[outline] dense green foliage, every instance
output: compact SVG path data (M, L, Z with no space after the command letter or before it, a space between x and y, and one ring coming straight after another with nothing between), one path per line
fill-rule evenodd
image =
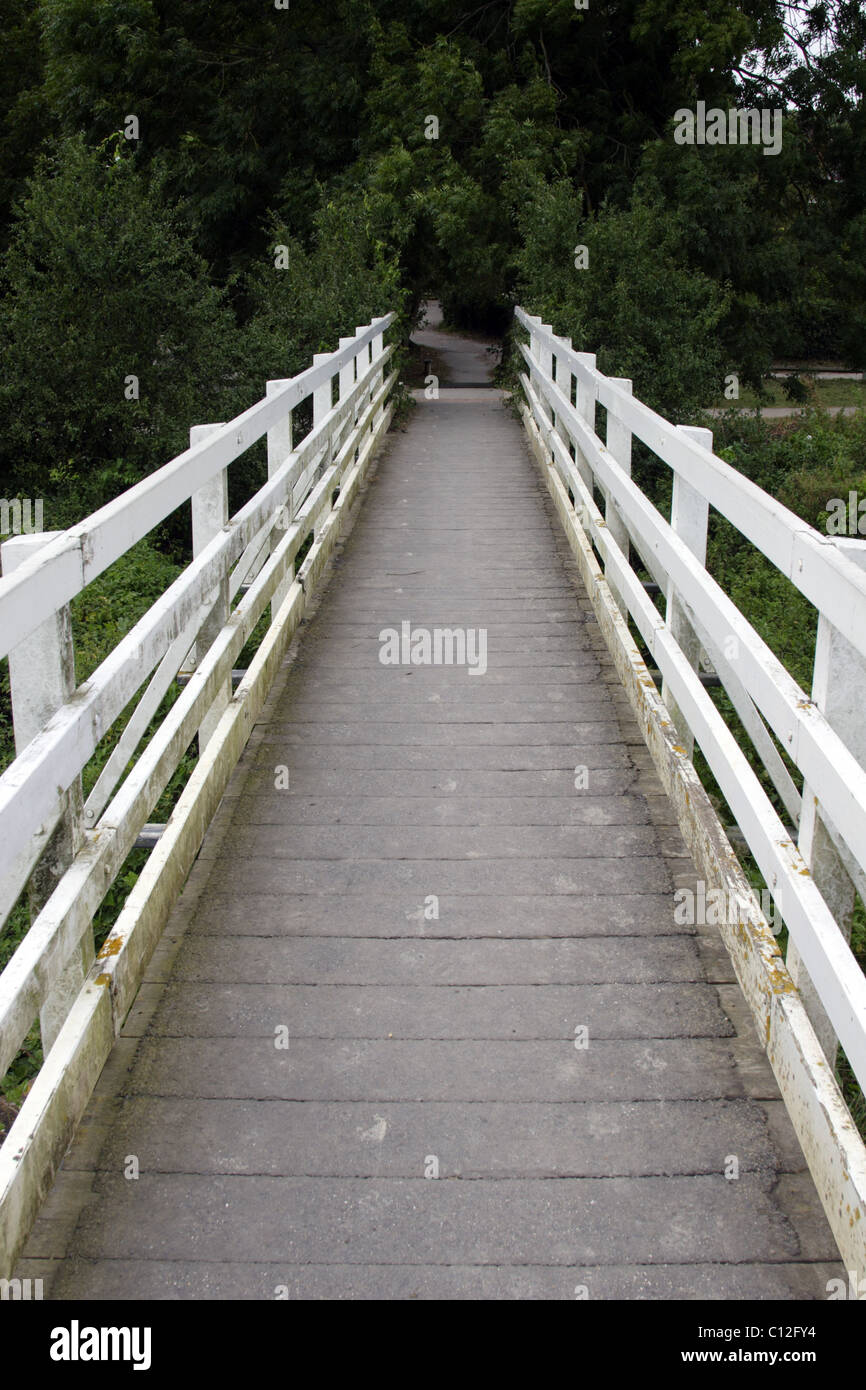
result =
M62 493L70 482L77 507L99 505L187 445L186 425L199 418L226 418L244 404L242 368L225 293L210 282L205 263L176 229L176 221L155 184L146 182L130 160L106 148L90 152L80 137L66 138L39 168L14 229L3 267L4 313L0 334L4 370L0 391L0 408L5 428L4 446L17 460L18 485L30 495Z
M774 356L824 355L864 365L866 260L866 130L861 99L866 67L866 16L854 0L796 9L775 0L722 1L708 10L691 0L597 0L582 10L570 0L493 0L480 7L439 0L342 0L325 10L313 0L246 6L216 0L7 0L7 59L0 87L0 282L3 298L0 484L5 494L48 494L58 520L119 490L180 448L190 422L218 418L257 392L263 376L284 374L373 313L398 306L408 321L424 293L439 293L451 322L504 330L516 299L598 351L601 365L634 378L636 390L673 415L707 402L730 371L758 387ZM783 149L769 158L759 146L675 144L673 114L698 102L785 109ZM274 245L288 247L288 265L275 267ZM576 246L587 246L588 268L575 268ZM139 399L123 395L131 376L139 377Z

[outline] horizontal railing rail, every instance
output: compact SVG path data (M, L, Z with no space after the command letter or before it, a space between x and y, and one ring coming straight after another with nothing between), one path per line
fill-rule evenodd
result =
M0 922L5 921L27 887L33 921L0 977L0 1075L5 1074L38 1016L45 1060L0 1151L0 1278L9 1272L142 978L142 973L282 658L394 410L390 398L396 379L384 339L394 314L368 324L293 379L268 383L267 397L227 424L192 427L191 448L69 531L54 536L18 538L2 547L4 577L0 579L0 650L9 656L17 757L0 778ZM193 509L193 560L82 685L70 681L69 601L186 500ZM197 734L200 757L105 943L94 960L93 918ZM227 516L227 468L263 435L268 435L268 480L231 518ZM137 693L141 692L85 804L81 793L81 774ZM66 671L66 686L45 717L33 717L34 691L52 663ZM49 890L33 895L45 848L64 831L70 847ZM237 660L270 604L270 623L248 670L236 675ZM301 440L293 441L293 412L312 396L312 426ZM173 684L176 693L160 723L153 723ZM36 553L21 552L24 538Z
M523 417L610 643L622 660L621 670L685 825L720 885L737 881L755 931L722 931L776 1070L808 1033L813 1063L788 1069L782 1088L825 1200L828 1214L840 1191L866 1199L866 1153L831 1074L838 1039L860 1084L866 1090L866 979L849 945L850 922L838 908L866 884L866 745L856 713L866 695L866 544L824 537L712 452L710 430L674 425L632 397L630 381L610 379L597 370L593 354L578 352L537 318L518 308L515 317L529 337L518 344L526 369L521 375ZM710 506L734 525L818 610L819 630L813 691L807 695L705 567ZM720 787L789 935L787 972L763 914L723 835L713 856L707 848L708 832L695 830L694 773L690 759L695 740ZM799 838L796 844L701 679L701 663L717 674ZM631 476L632 437L644 442L673 473L672 516L665 518ZM796 1033L779 1043L777 998L797 985L808 1013L792 1011ZM630 619L663 679L657 692L627 624ZM819 1145L813 1109L816 1103L835 1119ZM637 561L666 600L661 614L638 571ZM605 440L596 429L596 404L606 409ZM850 1247L863 1264L864 1229ZM816 1073L819 1039L826 1056L823 1078ZM836 1209L831 1219L838 1238L842 1220ZM827 1171L833 1170L832 1200L828 1198ZM803 1133L807 1108L814 1132ZM700 805L715 820L704 792ZM802 793L790 769L803 775ZM852 1221L866 1220L866 1206Z

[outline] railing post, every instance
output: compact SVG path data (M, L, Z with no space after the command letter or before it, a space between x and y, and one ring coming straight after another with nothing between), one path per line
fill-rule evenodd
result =
M583 418L594 434L596 425L596 394L593 388L582 381L579 375L577 381L577 412ZM579 447L575 445L575 464L591 496L593 491L593 474L591 466ZM577 353L578 360L590 370L596 370L596 353Z
M356 384L358 372L358 355L356 350L339 370L339 401L344 401L350 396ZM347 419L340 427L338 438L341 446L356 427L359 416L359 404L357 399ZM352 348L355 341L354 336L339 338L339 346L340 350ZM356 445L352 462L358 457L358 449Z
M631 476L632 464L632 434L630 429L608 409L606 431L606 449L627 476ZM605 493L605 522L611 537L622 551L628 562L630 554L628 530L617 507L610 494ZM609 577L608 582L612 594L624 617L627 617L627 604ZM632 379L610 378L612 383L631 395L633 387ZM607 564L604 571L607 578Z
M71 615L69 606L65 604L8 654L15 751L19 754L69 698L76 688ZM62 796L63 810L58 823L30 877L27 888L31 921L35 920L83 843L83 801L80 775ZM40 1008L40 1026L43 1051L46 1056L63 1025L94 958L93 929L86 930L81 939L80 946ZM8 575L61 532L17 535L0 546L3 576Z
M366 344L356 352L355 361L357 379L361 378L367 370L370 364L370 354L371 348L370 344ZM356 419L363 413L367 405L372 399L375 393L372 378L369 385L363 392L357 404ZM357 326L355 332L355 338L359 337L364 331L364 326ZM356 449L356 457L360 450Z
M287 411L286 415L267 432L267 447L268 477L272 478L293 451L293 411ZM286 578L275 591L270 607L271 621L275 618L292 584L295 567L293 562L288 569ZM266 395L271 396L287 385L290 379L273 379L266 382ZM269 548L272 552L279 539L271 532ZM287 512L291 510L292 495L287 496L285 506Z
M531 356L536 362L540 362L540 343L535 328L536 325L540 327L541 323L540 316L534 315L527 315L529 326L528 330L529 334L529 351Z
M674 471L671 516L671 527L702 565L706 565L706 556L709 506L707 500L678 473ZM671 579L668 579L666 591L666 622L672 634L694 670L698 672L701 652L701 644L687 616L685 607ZM687 754L691 759L694 749L694 737L670 692L667 682L663 680L662 699L668 708ZM706 428L681 425L677 429L696 443L711 451L713 443L712 431Z
M346 363L339 370L339 400L344 400L349 396L356 382L356 356L352 355ZM351 347L354 341L353 337L340 337L339 342L339 349L343 350ZM349 422L351 428L357 418L357 411L355 411L353 420Z
M560 356L554 348L552 355L552 380L571 404L572 382L572 375L569 361L565 355ZM571 455L571 438L554 411L551 412L553 426L560 438L567 453ZM558 338L556 343L569 350L572 346L571 338Z
M554 362L553 355L540 336L530 332L530 351L538 365L540 377L552 379L554 368ZM553 426L554 413L542 389L538 389L538 397L541 410L549 422ZM532 322L545 331L552 332L551 326L542 323L539 317L533 315Z
M371 345L371 360L374 364L384 355L384 333L380 332L373 337ZM373 374L372 393L375 397L384 380L384 367ZM383 403L376 412L371 424L371 432L375 432L384 416L385 408Z
M816 644L812 692L813 701L862 766L866 766L866 722L862 716L866 700L866 659L843 637L824 613L820 613ZM798 847L845 940L850 942L855 895L854 886L821 816L819 788L805 784L803 790ZM789 940L787 955L788 969L801 994L804 1005L829 1063L834 1067L838 1043L836 1035L794 942ZM856 539L836 538L834 544L860 568L866 570L866 542Z
M313 429L317 426L332 408L332 377L328 377L326 381L313 392ZM330 361L332 354L328 353L318 353L313 355L313 365L317 366Z
M193 558L197 557L229 521L227 469L224 469L191 495ZM230 610L229 597L229 577L227 572L219 581L213 593L213 602L201 627L195 644L187 660L187 665L196 666L200 653L206 651L228 620ZM231 683L229 679L222 687L199 728L198 741L200 755L212 736L221 715L231 698ZM190 428L190 447L196 445L222 427L218 424L195 425Z
M329 414L333 407L333 377L329 376L325 382L313 392L313 429ZM331 464L333 453L333 436L329 435L322 460L316 471L316 478L320 477ZM329 362L333 355L329 353L320 353L313 356L313 366ZM315 540L324 521L320 521L314 528L313 536Z
M546 378L552 378L553 372L553 352L540 337L536 341L536 353L542 375ZM540 402L547 413L552 420L552 410L546 398L542 393ZM552 325L540 323L540 327L548 333L552 333Z

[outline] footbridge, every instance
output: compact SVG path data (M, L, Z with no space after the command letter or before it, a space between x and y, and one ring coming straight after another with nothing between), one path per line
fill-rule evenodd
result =
M0 779L0 914L8 921L27 899L33 920L0 977L0 1076L38 1032L44 1059L0 1147L0 1275L58 1298L750 1298L825 1299L866 1278L866 1150L833 1072L838 1048L866 1086L866 982L848 942L854 898L866 887L866 579L861 542L822 537L714 454L708 430L670 425L538 319L516 310L520 382L512 397L493 386L485 346L429 328L419 336L430 370L410 412L396 416L393 316L373 320L228 423L194 426L188 450L69 532L16 537L2 548L0 653L9 657L17 756ZM181 505L191 507L193 560L87 681L75 686L70 603ZM706 570L710 509L727 518L815 606L818 629L813 689L804 692ZM235 461L266 438L268 480L230 517L226 479ZM672 505L662 514L631 475L634 440L671 473ZM154 811L194 742L199 754L163 824ZM94 918L113 884L130 888L108 934L94 935ZM131 888L126 861L137 845L149 853ZM722 685L738 718L726 723L711 692Z

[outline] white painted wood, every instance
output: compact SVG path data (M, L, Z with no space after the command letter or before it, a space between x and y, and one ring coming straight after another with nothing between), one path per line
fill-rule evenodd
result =
M0 882L6 882L31 838L56 810L58 787L67 788L90 757L100 739L164 655L176 635L186 627L229 566L233 565L270 515L287 500L288 491L311 451L327 449L328 433L337 418L352 410L352 398L346 399L310 433L296 452L236 515L231 526L216 536L105 660L71 704L65 705L0 778ZM374 368L369 367L354 389L361 396L367 392ZM26 880L26 873L15 887L15 897Z
M573 380L568 359L564 353L553 352L551 359L552 363L551 373L553 379L566 397L571 400L573 385ZM564 429L560 429L554 412L552 412L552 423L559 433L567 450L570 443L567 433ZM564 338L560 340L564 347L571 348L571 338Z
M229 519L228 494L228 471L224 468L192 495L192 548L194 557L200 555L211 541L222 532ZM206 615L200 627L192 655L192 668L228 619L229 609L229 582L227 568L206 601ZM199 729L198 740L200 753L208 742L223 709L231 697L230 679L219 691L213 705L206 715ZM190 427L190 446L194 446L202 440L210 438L223 427L219 424L207 424Z
M700 622L696 622L696 631L702 647L720 678L737 714L746 730L768 773L793 825L799 824L802 799L761 716L739 678L734 668L714 642Z
M313 425L314 429L330 416L333 408L333 378L329 377L327 381L313 393ZM334 439L334 432L332 428L328 436L327 446L318 465L319 470L329 467L332 459ZM330 358L330 354L316 354L313 360L315 364ZM316 477L316 472L312 472L310 482ZM378 334L373 343L380 341Z
M8 1277L90 1095L135 994L172 903L190 865L304 609L307 585L314 586L357 492L366 467L391 420L392 406L387 406L374 433L366 432L370 420L394 387L395 373L380 386L358 423L365 437L356 460L353 438L346 441L339 460L325 476L306 504L307 518L297 526L292 546L308 533L321 500L328 507L334 480L347 474L330 522L304 562L305 580L299 578L259 650L182 795L176 809L70 1013L54 1053L39 1074L0 1153L0 1277ZM258 576L255 604L262 610L271 597L276 579L284 570L275 551L270 576ZM287 556L291 548L288 536L280 544ZM5 1033L0 1028L0 1049L5 1045ZM192 680L202 680L201 666ZM0 992L7 977L0 977Z
M370 351L372 364L379 365L384 352L384 338L382 334L378 334L372 339ZM373 379L373 390L379 392L383 378L383 368L375 372ZM378 430L381 420L381 414L372 423L373 430Z
M829 536L823 536L717 456L708 453L647 406L623 392L615 383L580 361L581 353L571 352L572 372L596 390L599 403L614 411L629 428L724 515L776 565L819 610L834 614L839 629L861 655L866 655L866 578ZM538 337L552 342L552 332L517 308L514 316Z
M192 496L195 491L233 461L307 397L357 349L353 348L332 353L328 363L312 366L288 381L283 390L261 400L221 428L214 436L185 451L44 548L45 553L27 562L10 579L0 579L0 656L4 655L42 622L112 564L122 554ZM383 334L395 317L391 313L358 330L357 346L362 347Z
M709 508L706 499L677 472L673 478L671 528L679 536L702 566L706 566L706 554ZM666 620L674 637L694 669L699 670L701 645L687 612L686 606L669 576L666 594ZM684 720L667 685L662 683L662 700L669 708L689 757L693 755L694 737ZM709 429L680 425L679 429L712 453L713 436Z
M9 653L9 675L16 754L24 750L72 694L75 687L75 663L70 609L65 604ZM40 854L28 883L28 902L32 920L36 918L80 848L83 832L82 792L80 775L58 796L56 821L52 815L50 838L38 837L34 843ZM94 958L93 932L85 934L50 991L43 996L40 1012L40 1030L44 1053L49 1053ZM57 538L57 533L40 533L15 536L0 546L3 575L8 575Z
M606 436L606 446L613 460L627 475L631 477L632 457L632 437L631 432L614 413L609 411L607 415ZM605 520L615 542L628 558L628 530L609 491L605 489ZM627 395L632 393L633 385L630 379L618 378L614 380ZM627 612L625 601L611 585L615 600L623 613Z
M542 324L539 319L539 331L535 338L534 342L538 368L542 378L549 378L552 372L553 356L550 325ZM553 413L547 398L542 400L542 408L547 416L548 423L552 423Z
M369 434L369 423L394 386L396 376L393 372L359 418L357 430L345 443L332 467L317 484L293 523L232 614L231 619L207 653L101 818L98 834L91 837L0 977L0 1075L7 1069L30 1025L46 985L63 969L95 909L124 860L218 689L285 575L295 555L324 510L330 509L332 492L346 472L361 465L355 461L355 434L363 440L360 457L365 457L379 435ZM287 458L282 469L291 472L298 462Z
M578 375L576 393L576 409L578 414L585 422L589 430L595 435L596 429L596 391L592 375L596 367L596 355L592 353L574 353L574 357L585 370ZM577 469L591 494L594 480L591 461L582 451L577 440L573 440L575 451Z
M89 829L96 825L118 781L124 772L189 651L194 634L199 631L206 614L203 607L168 649L106 763L84 807L84 823Z
M755 902L754 916L744 923L719 928L771 1064L846 1268L866 1279L866 1232L855 1214L866 1209L866 1147L858 1134L766 923ZM530 405L522 408L524 423L578 563L595 612L665 788L677 812L679 823L702 877L736 900L751 894L716 815L692 765L674 742L675 732L627 626L609 591L588 538L578 524L579 512L569 504L566 486L550 465L550 453L537 428L532 388L524 377Z
M632 481L615 469L605 449L550 380L539 379L545 394L559 403L573 440L585 451L602 483L611 489L630 528L656 556L681 593L688 593L689 607L718 647L736 649L736 668L742 684L794 763L815 783L836 827L843 827L846 840L861 866L866 865L866 772L760 637Z
M826 614L820 614L813 677L812 698L862 766L866 766L866 720L863 713L866 696L866 661L837 629ZM834 840L833 831L822 820L819 794L808 783L804 788L799 838L799 848L845 939L850 942L856 886ZM788 954L788 967L800 990L806 1008L828 1061L835 1066L838 1038L796 944L792 940ZM835 542L859 568L866 570L866 540L846 539Z
M749 764L648 595L613 540L575 466L547 422L529 378L523 376L523 386L546 444L556 456L590 520L592 539L615 573L617 586L627 599L629 610L703 752L747 840L794 939L861 1084L866 1083L866 980L796 849L769 802Z
M267 441L268 473L270 478L293 452L293 416L290 412L268 432ZM284 583L275 595L271 611L271 621L279 610L291 584L293 572L288 574ZM269 380L266 385L266 395L277 394L286 384L281 380ZM271 551L275 547L279 533L271 532L268 543Z
M352 355L339 370L339 391L340 399L345 399L354 386L356 378L356 359ZM339 338L339 346L340 350L354 346L355 340L353 336Z
M357 372L357 358L353 356L340 368L339 377L339 400L344 401L351 393L355 385ZM345 428L346 432L350 434L357 421L357 407L347 418ZM354 337L339 338L339 349L350 348L354 343Z

